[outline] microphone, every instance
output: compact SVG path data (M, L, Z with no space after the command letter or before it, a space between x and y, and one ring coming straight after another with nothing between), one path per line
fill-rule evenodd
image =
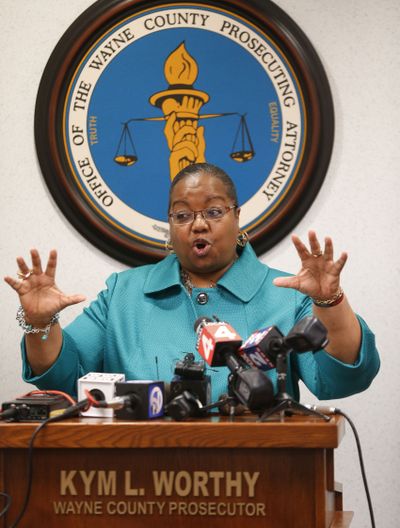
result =
M196 320L194 328L198 335L196 348L208 365L213 366L228 366L231 372L228 379L229 390L240 402L251 410L256 412L266 409L273 402L273 389L272 382L257 368L249 366L241 357L238 350L242 342L240 335L227 323L210 319L206 317L202 317Z
M202 416L206 414L202 406L209 406L211 402L211 377L205 374L206 369L204 361L194 361L195 357L193 353L187 353L182 360L176 361L174 372L175 375L170 384L170 389L167 400L166 412L176 420L180 420L192 416Z
M224 322L214 320L207 317L200 317L195 321L194 328L198 335L196 348L207 364L213 367L222 366L226 366L226 355L234 355L242 343L242 339L238 333L228 324Z
M290 331L285 337L276 326L272 326L253 332L250 336L239 349L240 356L250 365L265 371L275 368L278 354L293 351L300 353L311 351L317 351L326 346L328 342L326 329L322 323L314 316L307 316L300 320Z
M202 402L198 399L196 395L189 391L183 390L167 404L166 409L167 413L175 420L180 421L185 419L189 417L200 417L205 415L206 413L204 410Z
M273 326L270 326L252 333L239 349L238 351L241 357L245 360L247 364L253 367L256 367L263 371L267 371L276 367L276 360L275 345L284 337L277 327Z
M162 417L164 414L164 383L161 381L138 381L115 382L115 386L116 400L121 397L123 404L122 408L115 410L115 417L119 419L128 420L147 420Z
M321 321L314 316L306 316L297 323L290 331L284 339L284 342L287 349L291 349L299 353L310 351L317 351L326 347L329 341L326 328Z

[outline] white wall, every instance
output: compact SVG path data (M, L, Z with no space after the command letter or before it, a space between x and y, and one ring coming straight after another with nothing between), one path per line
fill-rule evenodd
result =
M295 231L304 238L309 228L314 228L322 235L331 234L338 250L349 250L350 257L343 274L343 285L354 307L364 316L375 331L382 359L381 372L367 392L335 403L353 419L360 434L377 524L380 528L397 528L400 524L400 508L398 476L400 468L400 429L398 420L400 357L397 346L399 313L399 212L400 146L399 122L400 42L398 28L400 21L400 3L396 0L277 0L278 4L298 23L313 43L325 66L333 93L336 115L336 134L333 156L325 183L314 204ZM29 247L36 247L45 254L53 247L58 248L60 263L57 282L66 293L83 293L91 300L102 287L106 276L125 267L91 246L67 221L55 205L42 179L35 153L33 134L33 114L38 83L49 55L64 31L92 1L88 0L0 0L0 196L1 218L0 247L0 276L16 273L15 256L28 255ZM0 287L1 310L1 348L0 403L31 388L20 381L19 330L14 316L18 303L14 293L4 282ZM347 434L336 454L337 479L345 485L345 508L357 512L352 526L362 528L370 526L354 440L351 430L347 427ZM270 265L295 272L298 266L296 254L287 238L262 257ZM70 321L81 309L75 306L62 314L63 323ZM303 402L315 401L305 390L302 397Z

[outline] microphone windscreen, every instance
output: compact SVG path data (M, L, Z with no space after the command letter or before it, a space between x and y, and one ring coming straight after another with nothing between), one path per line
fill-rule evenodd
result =
M209 322L213 322L214 321L210 318L205 316L202 316L195 320L194 327L195 332L197 332L199 327L205 323Z

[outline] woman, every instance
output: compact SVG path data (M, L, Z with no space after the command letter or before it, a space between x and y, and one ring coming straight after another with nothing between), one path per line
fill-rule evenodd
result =
M348 256L344 252L335 263L331 238L326 238L323 251L314 232L309 233L310 250L294 235L292 239L301 261L301 271L295 276L289 276L260 263L239 228L239 210L234 184L220 168L207 164L193 164L181 171L171 184L169 209L170 243L174 253L155 265L144 266L112 275L107 282L107 287L90 306L63 331L55 314L68 306L85 300L81 295L66 296L55 286L56 252L51 250L46 270L42 270L40 257L36 250L31 251L32 271L21 257L17 259L21 281L6 276L5 281L18 293L22 308L18 319L26 333L22 346L24 363L23 378L41 388L59 389L75 395L77 379L89 371L126 373L126 379L171 379L174 362L195 349L196 336L192 328L197 317L216 315L233 326L244 339L259 328L275 324L285 335L297 321L312 313L321 320L328 329L329 343L326 349L315 353L292 354L288 372L287 389L294 397L299 398L298 383L300 378L319 399L340 398L363 390L368 387L379 368L379 359L373 335L363 320L354 314L340 286L340 274ZM227 368L212 372L213 401L226 391ZM272 370L267 373L276 386L276 371Z

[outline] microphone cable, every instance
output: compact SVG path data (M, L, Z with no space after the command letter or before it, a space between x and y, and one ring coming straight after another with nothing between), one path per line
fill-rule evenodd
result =
M343 416L350 426L353 432L355 438L357 449L360 467L363 483L368 505L369 512L371 523L371 528L376 528L373 507L369 490L366 474L364 462L362 453L361 444L357 430L353 422L348 415L338 408L334 407L323 407L315 405L305 405L309 409L325 413L337 414Z
M66 408L63 413L50 417L42 422L35 430L32 435L29 442L28 449L27 474L27 485L23 504L15 520L9 528L16 528L20 522L25 513L30 500L33 478L33 451L35 439L41 430L48 424L63 420L78 415L81 410L87 409L90 404L90 402L86 399ZM8 494L3 494L10 498L6 506L0 514L0 519L8 510L11 503L11 498Z
M5 505L3 509L3 510L0 511L0 518L2 517L6 514L9 509L11 505L12 499L10 495L4 492L0 492L0 496L5 498Z

